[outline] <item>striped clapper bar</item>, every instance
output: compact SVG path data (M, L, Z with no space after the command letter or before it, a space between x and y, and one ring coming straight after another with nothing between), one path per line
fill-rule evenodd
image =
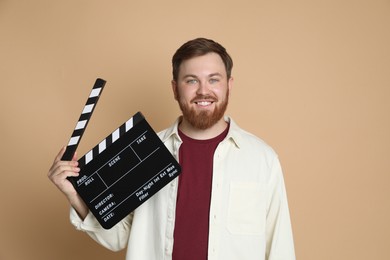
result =
M109 229L146 201L181 173L181 167L177 162L148 123L142 113L138 112L83 156L79 160L80 173L78 177L71 177L70 180L79 194L103 228Z
M86 128L94 110L101 94L105 85L106 81L102 79L98 78L96 80L81 114L68 144L65 152L61 160L65 160L70 161L73 157L76 150L83 134Z

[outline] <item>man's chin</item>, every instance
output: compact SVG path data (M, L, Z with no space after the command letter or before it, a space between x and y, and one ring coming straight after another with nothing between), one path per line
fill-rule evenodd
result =
M221 117L216 117L214 113L208 112L202 111L204 112L198 113L197 113L185 116L185 118L193 127L201 130L205 130L212 127L213 126L219 121Z
M186 107L183 103L180 107L182 111L183 115L183 116L188 123L193 127L200 130L205 130L212 127L213 126L222 118L226 110L227 106L227 101L220 107L214 107L214 109L209 108L209 109L205 108L205 109L198 110L198 111L193 108Z

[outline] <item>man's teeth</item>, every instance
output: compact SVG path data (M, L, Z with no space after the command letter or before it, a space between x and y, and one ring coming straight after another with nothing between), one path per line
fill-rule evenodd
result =
M195 102L199 105L202 106L206 106L211 104L211 102L207 101L203 101L199 102Z

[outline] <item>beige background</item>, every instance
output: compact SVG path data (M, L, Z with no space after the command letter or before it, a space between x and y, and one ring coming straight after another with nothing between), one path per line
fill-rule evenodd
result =
M0 242L0 259L124 259L124 252L113 253L99 246L84 234L73 229L68 220L68 206L64 198L48 180L46 174L59 148L67 143L89 92L96 78L101 77L107 80L107 85L79 148L82 155L136 112L141 110L157 132L173 122L179 112L171 94L170 84L171 74L170 59L174 51L185 41L199 36L210 37L222 43L234 58L235 64L233 72L235 83L228 113L244 128L263 138L279 153L284 168L295 238L297 258L301 260L390 259L390 159L390 2L386 0L267 1L261 0L225 1L187 1L179 0L157 1L14 1L0 0L0 67L1 85L0 108L1 123Z

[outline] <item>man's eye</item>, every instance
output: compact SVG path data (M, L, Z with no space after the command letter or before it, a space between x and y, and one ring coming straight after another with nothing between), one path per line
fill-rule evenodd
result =
M219 82L219 79L213 78L212 78L208 81L211 83L215 83Z
M195 79L190 79L185 82L188 84L196 84L197 82L197 80Z

